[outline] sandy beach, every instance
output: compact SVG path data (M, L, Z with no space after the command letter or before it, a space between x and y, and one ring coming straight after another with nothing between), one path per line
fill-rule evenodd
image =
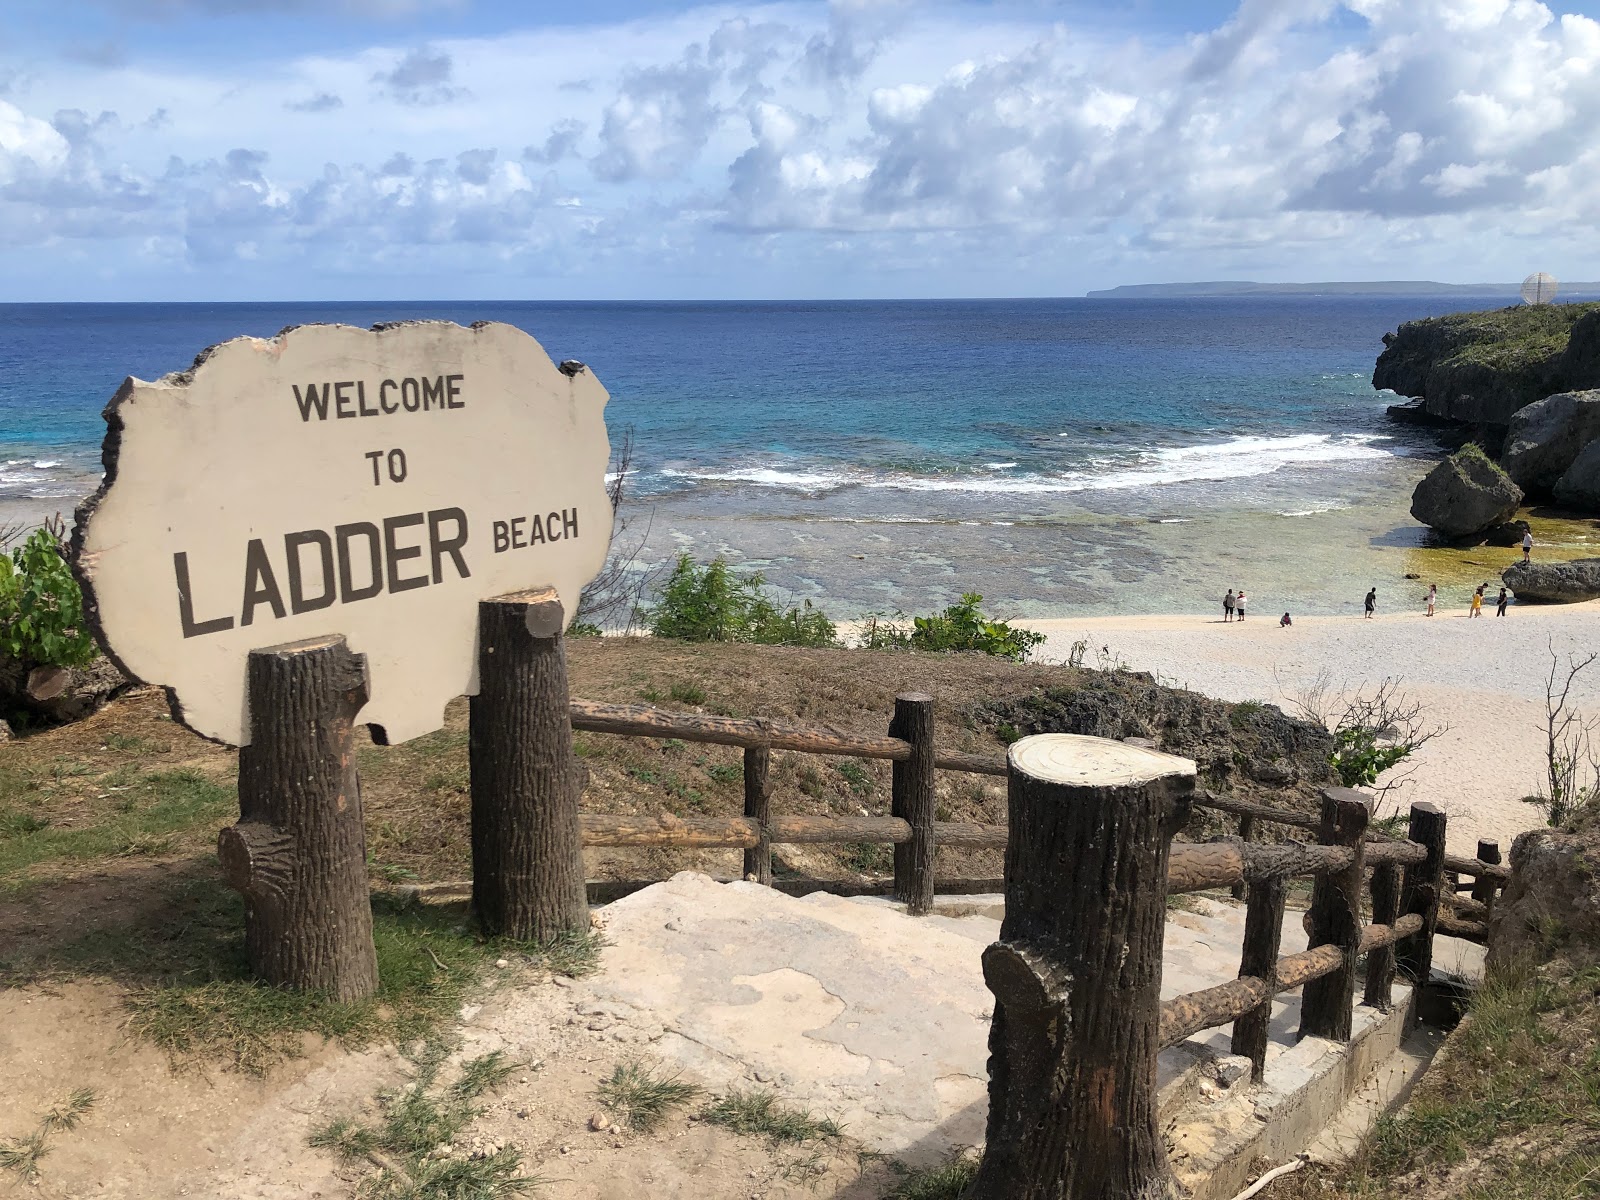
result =
M1252 612L1246 622L1224 625L1219 611L1209 614L1036 620L1024 623L1049 637L1040 653L1048 660L1065 660L1074 640L1088 640L1087 665L1094 666L1103 647L1132 669L1150 671L1168 683L1229 700L1262 700L1293 710L1291 701L1325 674L1336 688L1370 690L1387 676L1398 679L1406 693L1423 703L1429 720L1448 729L1416 754L1409 777L1386 799L1384 813L1427 798L1450 813L1449 838L1453 852L1472 853L1479 838L1498 840L1506 853L1515 834L1543 823L1542 811L1519 798L1538 790L1544 777L1543 734L1545 684L1552 646L1564 664L1567 654L1600 649L1600 600L1579 605L1513 607L1506 618L1495 618L1491 605L1482 619L1469 620L1464 607L1441 611L1431 620L1418 611L1374 617L1297 617L1292 628L1280 629L1277 612ZM1581 675L1572 695L1585 713L1600 714L1600 664Z

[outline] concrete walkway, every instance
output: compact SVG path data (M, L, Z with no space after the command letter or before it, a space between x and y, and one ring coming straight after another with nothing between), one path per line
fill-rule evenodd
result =
M981 950L998 936L1001 905L998 897L943 897L938 914L915 920L887 901L816 895L795 899L749 883L719 884L704 876L686 872L600 909L609 943L603 973L579 984L615 1019L650 1032L648 1051L711 1089L766 1085L791 1102L837 1119L868 1146L913 1162L926 1162L983 1141L987 1101L987 1043L993 1000L981 977ZM1194 1103L1213 1107L1248 1090L1253 1108L1294 1094L1354 1052L1314 1038L1295 1044L1299 997L1291 993L1275 1004L1267 1089L1251 1089L1235 1064L1217 1063L1228 1055L1228 1029L1212 1030L1161 1055L1165 1108ZM1238 973L1244 907L1196 899L1196 911L1174 911L1168 921L1164 961L1163 998L1228 981ZM1284 923L1284 954L1305 948L1300 922L1292 917ZM1358 1031L1375 1025L1380 1014L1357 1008ZM1361 1080L1340 1084L1336 1108ZM1198 1162L1216 1150L1210 1142L1193 1150Z

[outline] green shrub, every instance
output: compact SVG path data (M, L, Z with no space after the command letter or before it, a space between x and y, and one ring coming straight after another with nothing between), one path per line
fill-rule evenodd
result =
M662 589L657 603L643 614L651 635L700 642L710 641L826 647L838 644L833 623L809 602L783 609L765 590L765 579L759 572L737 577L721 556L701 567L687 554L681 554Z
M931 616L912 618L909 626L902 622L874 620L865 635L864 644L873 649L909 649L984 653L1020 662L1025 661L1031 652L1046 640L1045 635L1016 627L1004 621L990 618L981 612L982 595L966 592L958 602Z
M1382 772L1407 758L1414 749L1413 744L1405 742L1392 743L1383 741L1381 731L1368 727L1353 727L1334 730L1334 748L1329 757L1329 762L1347 789L1372 786Z
M87 665L97 654L84 620L81 592L61 552L58 540L48 528L38 528L8 556L0 553L0 653L21 662L68 667Z

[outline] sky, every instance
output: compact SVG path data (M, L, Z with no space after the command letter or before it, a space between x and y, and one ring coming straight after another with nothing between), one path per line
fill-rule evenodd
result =
M1512 281L1540 268L1572 280L1600 278L1600 5L1509 0L1058 0L844 0L733 5L641 0L0 0L0 300L697 299L1074 295L1123 283L1222 279Z

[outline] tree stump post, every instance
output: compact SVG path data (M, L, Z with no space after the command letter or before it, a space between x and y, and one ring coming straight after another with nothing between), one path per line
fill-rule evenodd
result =
M1316 877L1309 913L1310 933L1308 949L1330 944L1340 946L1343 961L1336 971L1306 983L1302 993L1300 1037L1315 1036L1347 1043L1352 1033L1352 999L1362 930L1363 842L1371 811L1368 797L1348 788L1329 788L1323 790L1321 843L1348 847L1354 852L1350 867Z
M1280 874L1249 882L1247 893L1247 908L1239 977L1261 978L1268 986L1268 999L1234 1021L1230 1051L1234 1054L1250 1057L1252 1065L1252 1080L1258 1083L1263 1079L1273 997L1276 991L1277 968L1288 880Z
M1412 804L1408 839L1425 847L1427 855L1423 862L1406 865L1403 878L1401 908L1403 914L1419 914L1423 920L1422 930L1396 946L1397 966L1414 984L1426 984L1431 971L1433 942L1437 921L1443 883L1447 816L1438 806L1428 802Z
M1238 826L1238 835L1241 841L1247 844L1252 841L1256 817L1252 814L1244 814L1239 817ZM1236 900L1245 900L1247 896L1247 885L1242 881L1231 886L1231 895ZM1281 926L1281 913L1279 922Z
M1369 951L1363 1002L1381 1012L1389 1012L1392 1001L1391 987L1395 976L1395 949L1392 943ZM1374 925L1392 926L1399 915L1400 875L1397 864L1390 863L1374 866L1371 879L1371 920Z
M910 758L892 763L892 814L907 821L911 827L911 839L894 847L894 893L910 915L923 915L931 910L935 889L934 858L935 783L934 704L932 697L918 692L896 696L894 717L888 734L911 743L912 751Z
M250 651L247 666L251 743L239 751L240 821L218 833L218 855L226 882L244 896L247 957L254 975L268 984L300 990L320 990L346 1002L374 995L378 981L366 863L362 805L354 749L354 718L368 699L365 657L351 652L342 636L334 635Z
M485 934L545 942L564 932L585 932L590 928L578 814L581 783L573 750L563 638L564 613L556 591L537 589L482 601L479 605L479 692L470 699L469 734L473 907Z
M1476 876L1470 898L1486 905L1487 909L1484 919L1486 925L1492 914L1493 904L1498 891L1497 881L1486 876ZM1501 851L1497 841L1489 840L1479 840L1477 851L1477 858L1486 864L1497 865L1501 864Z
M756 822L760 831L760 840L757 846L744 850L744 877L765 886L771 886L773 877L772 864L770 816L770 749L766 746L746 747L743 753L744 815Z
M1098 738L1051 734L1022 738L1009 751L1009 838L1006 849L1006 905L1000 940L983 952L984 979L996 998L990 1041L987 1150L968 1195L990 1200L1154 1200L1168 1193L1169 1175L1156 1112L1156 1070L1167 870L1171 839L1187 818L1196 775L1191 761Z

